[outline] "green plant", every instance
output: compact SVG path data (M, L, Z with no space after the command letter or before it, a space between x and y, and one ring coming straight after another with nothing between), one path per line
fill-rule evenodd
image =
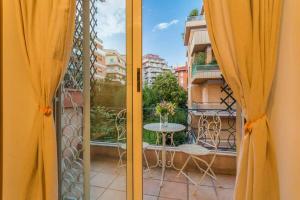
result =
M91 140L98 140L102 138L116 138L115 121L116 115L116 111L107 108L103 106L93 106L90 111L91 115Z
M214 58L213 58L210 63L212 65L218 64L216 59Z
M206 56L205 52L200 52L196 54L194 60L193 64L199 65L203 65L206 64Z
M156 106L156 104L161 102L163 101L172 102L176 104L176 106L184 108L185 107L186 107L187 96L187 92L178 84L178 81L176 77L173 73L169 72L165 72L156 77L155 81L151 87L143 91L144 93L144 107L152 107Z
M199 16L199 10L195 8L196 9L191 10L190 14L189 12L189 17Z
M156 112L154 113L158 116L163 115L172 115L172 117L175 113L176 104L175 106L175 104L170 102L162 101L162 102L157 104L156 108Z

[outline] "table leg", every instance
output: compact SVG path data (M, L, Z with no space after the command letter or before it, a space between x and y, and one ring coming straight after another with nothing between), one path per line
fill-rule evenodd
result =
M162 133L162 168L161 181L160 185L162 188L164 177L166 165L166 133Z

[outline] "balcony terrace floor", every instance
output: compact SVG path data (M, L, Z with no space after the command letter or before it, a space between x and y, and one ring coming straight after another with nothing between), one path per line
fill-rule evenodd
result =
M197 189L189 180L182 176L177 177L177 171L169 169L166 172L164 179L164 183L163 187L160 187L160 178L161 168L154 168L149 172L144 172L143 184L144 196L143 200L229 200L233 199L233 191L235 180L235 176L223 175L217 175L218 180L216 182L207 177ZM91 185L91 200L126 200L126 167L118 168L116 159L105 157L107 158L100 158L98 157L91 161L90 183ZM194 172L188 172L190 176L191 176L196 180L200 178L201 174Z

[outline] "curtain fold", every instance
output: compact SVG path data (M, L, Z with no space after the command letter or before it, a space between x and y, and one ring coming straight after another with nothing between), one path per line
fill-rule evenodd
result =
M4 47L7 51L4 56L4 62L5 74L8 78L4 82L6 90L6 95L4 105L11 108L4 111L6 118L4 122L4 158L3 199L16 200L52 200L58 198L58 194L57 153L55 128L53 118L52 101L58 86L65 72L71 52L75 22L75 0L12 0L4 2L4 19L5 39L10 42L4 42ZM18 120L15 127L12 122L13 119ZM22 94L22 84L27 94ZM12 78L16 86L11 85ZM29 113L22 113L27 109ZM24 106L20 109L18 104ZM16 98L22 99L22 101L17 100Z
M266 115L266 111L276 65L282 2L279 0L204 0L204 9L210 38L215 55L225 79L231 88L237 101L241 105L247 121L245 128L245 133L241 142L237 171L237 177L234 196L235 200L274 200L279 199L279 191L276 165L274 155L269 142L272 135L268 126L268 120Z

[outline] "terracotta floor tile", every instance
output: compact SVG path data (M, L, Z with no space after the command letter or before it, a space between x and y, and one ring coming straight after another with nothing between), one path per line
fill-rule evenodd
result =
M202 173L198 172L188 172L188 176L197 183L199 184L199 182L201 178L203 175ZM205 176L203 180L201 181L200 185L207 186L213 186L212 178L208 176ZM191 183L193 182L189 181L190 184L193 184Z
M91 169L94 171L106 173L117 174L120 168L118 168L118 160L109 158L100 158L100 157L91 161ZM126 169L126 167L123 168Z
M100 172L91 179L90 184L93 186L95 186L107 188L113 181L116 177L116 175L109 174L105 174Z
M218 200L233 200L233 194L234 190L232 189L223 189L217 188L217 192Z
M163 197L159 197L158 200L179 200L181 199L176 199Z
M175 199L186 200L188 196L187 191L187 184L183 183L172 182L164 181L164 182L159 195L161 197L171 198Z
M165 175L164 180L175 182L187 183L187 178L181 174L178 177L177 175L179 171L174 170L170 169L166 171Z
M92 186L90 188L90 199L93 200L97 200L97 198L98 198L102 195L105 190L105 188Z
M100 198L97 199L99 200L126 200L126 192L122 191L107 189L100 197Z
M234 188L235 184L235 176L225 175L217 175L217 181L214 181L214 182L216 186L216 187L221 188L232 188L230 189Z
M121 175L117 177L117 179L116 177L112 183L109 187L111 189L117 190L126 191L126 177Z
M98 172L94 171L90 171L90 179L94 177L96 175L97 175Z
M193 185L189 185L189 200L217 200L217 196L214 188L213 187L205 186L199 186L197 187Z
M158 180L148 179L144 179L143 186L143 191L145 195L147 195L158 196L160 191L160 181Z
M156 200L159 198L156 196L144 195L143 198L143 200Z
M151 171L144 171L143 176L143 178L152 179L160 180L161 176L162 170L161 168L153 168L151 169L149 170Z

